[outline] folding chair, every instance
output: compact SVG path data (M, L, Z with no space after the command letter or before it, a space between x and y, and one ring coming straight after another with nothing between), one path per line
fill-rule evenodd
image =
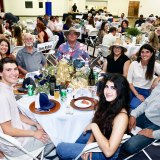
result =
M89 152L102 152L102 151L99 147L97 142L92 142L94 143L87 144L83 150L75 159L76 160L78 160L80 158L82 154ZM123 138L122 139L121 144L125 142L125 141L131 137L130 135L124 134Z
M101 44L99 44L98 48L98 52L102 54L102 56L106 58L110 53L109 47Z
M156 140L141 150L139 152L129 156L130 157L128 157L123 160L128 160L132 158L136 155L142 151L147 158L149 160L155 160L153 159L152 159L148 153L147 154L146 148L152 145L156 146L160 146L160 143L155 143L159 140Z
M58 35L54 35L53 38L53 44L54 44L52 49L54 50L55 49L57 44L59 40L59 36Z
M24 46L15 46L13 49L13 50L12 54L16 57L17 54L19 50L22 50L20 49L24 48Z
M99 63L98 62L103 60L103 57L101 53L99 52L96 58L93 57L89 62L89 67L92 68L98 65L99 67Z
M4 153L5 158L2 159L5 160L38 160L38 158L36 158L37 156L41 154L41 160L43 160L44 146L33 151L29 152L20 144L20 142L15 139L15 138L5 134L1 132L0 133L0 143L6 145L15 147L20 150L24 152L24 154L20 156L14 157L9 156Z
M96 45L97 37L99 36L97 36L99 31L97 30L92 30L94 31L90 31L88 35L88 37L85 41L87 45L87 51L89 46L90 46L94 48L93 52L92 56L93 54L93 58L94 56Z
M55 50L53 50L51 49L48 53L44 53L45 56L48 63L52 65L56 65L58 63L57 59L54 54L55 54Z

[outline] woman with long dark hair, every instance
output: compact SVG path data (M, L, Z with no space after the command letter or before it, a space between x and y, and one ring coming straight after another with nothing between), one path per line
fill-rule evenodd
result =
M127 78L129 82L131 91L131 100L130 105L132 109L136 108L142 101L150 95L151 88L155 86L158 82L160 78L156 78L155 73L158 75L160 75L160 64L155 61L155 52L154 48L150 45L149 44L146 44L142 45L137 55L137 60L132 62L129 68L128 74Z
M126 20L123 20L120 27L118 28L118 32L121 33L123 33L127 31L129 24L130 23Z
M48 36L45 30L46 28L46 26L42 23L37 23L36 28L38 32L37 39L38 43L43 43L48 42L49 37Z
M109 74L108 77L104 78L103 80L102 91L100 94L100 98L98 107L91 124L89 124L86 128L83 133L75 143L60 143L57 147L57 153L60 159L64 160L66 159L68 160L75 159L87 144L94 142L97 142L102 151L101 153L96 153L84 154L82 155L82 159L102 160L113 158L111 159L116 159L118 156L121 141L124 134L127 128L128 123L129 107L129 85L126 79L126 78L119 74Z
M13 29L13 36L15 39L15 41L13 45L16 46L23 46L22 32L21 28L19 26L15 26ZM12 38L12 40L13 40L13 39Z
M102 44L102 40L104 36L104 35L108 34L109 29L109 25L107 21L103 22L102 23L102 24L97 36L98 36L96 44Z
M8 40L4 38L5 39L0 39L0 59L10 56L10 44Z

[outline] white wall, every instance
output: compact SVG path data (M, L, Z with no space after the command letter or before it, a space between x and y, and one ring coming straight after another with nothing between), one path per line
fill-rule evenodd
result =
M43 15L45 14L45 4L46 0L3 0L4 4L5 12L10 12L14 14L15 15L26 16L30 16L30 15L34 16ZM63 13L65 13L69 11L69 1L67 0L55 0L53 1L52 2L52 15L63 15ZM25 8L25 1L32 1L33 3L33 8L29 9L31 8ZM39 2L43 2L43 8L39 8Z
M80 12L84 12L85 8L86 0L69 0L69 11L72 11L72 7L75 2L77 6L77 8L79 11ZM66 0L66 1L67 1L68 0Z
M128 3L129 5L128 1L130 0L108 0L108 2L107 11L114 15L116 15L120 16L122 14L120 13L125 13L126 16L128 13Z
M160 4L160 0L140 0L140 2L139 15L142 14L146 17L147 17L151 14L157 15L160 16L160 9L159 8ZM139 0L134 0L137 1Z
M110 12L114 15L118 15L119 17L121 13L125 13L126 17L128 13L128 11L129 1L140 1L139 14L139 15L142 14L145 16L143 17L148 17L152 12L155 16L156 15L160 16L160 10L159 8L160 4L160 0L112 0L108 0L108 5L107 7L109 12Z
M25 8L25 1L32 1L30 0L3 0L4 4L5 12L10 12L14 14L15 15L35 15L35 16L39 15L43 15L45 12L45 8L39 8L39 2L43 2L42 1L36 0L32 0L33 2L33 8L29 9L31 8ZM44 5L45 7L45 4Z
M48 0L3 0L4 4L5 12L11 12L16 15L27 16L28 14L28 16L32 15L33 16L44 15L45 11L45 2ZM86 0L51 0L52 2L52 14L54 15L58 15L62 16L63 14L68 12L71 11L71 8L74 3L76 3L79 11L82 12L84 11L85 7L85 5L89 3L91 4L92 3L94 7L96 4L97 6L97 2L89 2L86 3ZM156 15L160 16L160 12L159 8L160 4L160 0L134 0L136 1L140 1L140 3L139 14L143 14L146 17L150 15L152 12L155 16ZM114 15L118 15L119 17L122 12L124 12L127 17L128 11L129 0L108 0L108 4L107 7L108 11L112 13ZM31 9L26 9L25 6L25 1L33 1L33 8ZM38 8L39 3L37 2L43 2L44 6L44 8L40 9ZM98 6L100 4L99 2Z
M93 2L88 1L87 3L86 1L86 4L90 10L92 7L97 9L107 7L107 3L109 2L97 2L97 1L93 3Z

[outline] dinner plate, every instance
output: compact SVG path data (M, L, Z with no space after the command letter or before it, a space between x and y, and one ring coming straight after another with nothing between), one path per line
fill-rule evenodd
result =
M22 94L27 94L27 90L21 90L22 84L15 84L14 86L14 90L13 91L15 95L20 95L18 94L22 95L20 94L24 95Z
M77 107L82 108L86 108L91 106L92 102L88 100L84 99L81 99L74 102L74 103Z
M84 111L88 111L95 110L96 109L98 104L98 100L95 99L90 97L83 96L75 99L72 99L70 103L71 107L73 107L75 109ZM82 107L82 105L77 105L79 106L75 105L78 103L78 104L82 102L82 100L84 100L88 102L89 100L90 104L89 102L90 105L88 106ZM76 102L77 101L79 102Z
M50 114L55 112L59 110L60 108L60 103L58 101L51 99L49 100L55 103L55 106L54 107L50 109L45 111L37 109L36 107L35 109L35 102L32 102L29 107L30 111L36 114L45 115L46 114Z

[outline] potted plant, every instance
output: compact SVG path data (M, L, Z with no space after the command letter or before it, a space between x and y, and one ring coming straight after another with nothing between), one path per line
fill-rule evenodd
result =
M142 33L136 28L128 28L127 30L127 34L133 37L135 37L139 35L140 34Z
M140 39L142 39L140 37L142 36L138 36L141 34L141 30L140 32L137 28L128 28L127 30L127 34L132 40L132 42L133 44L140 43Z

